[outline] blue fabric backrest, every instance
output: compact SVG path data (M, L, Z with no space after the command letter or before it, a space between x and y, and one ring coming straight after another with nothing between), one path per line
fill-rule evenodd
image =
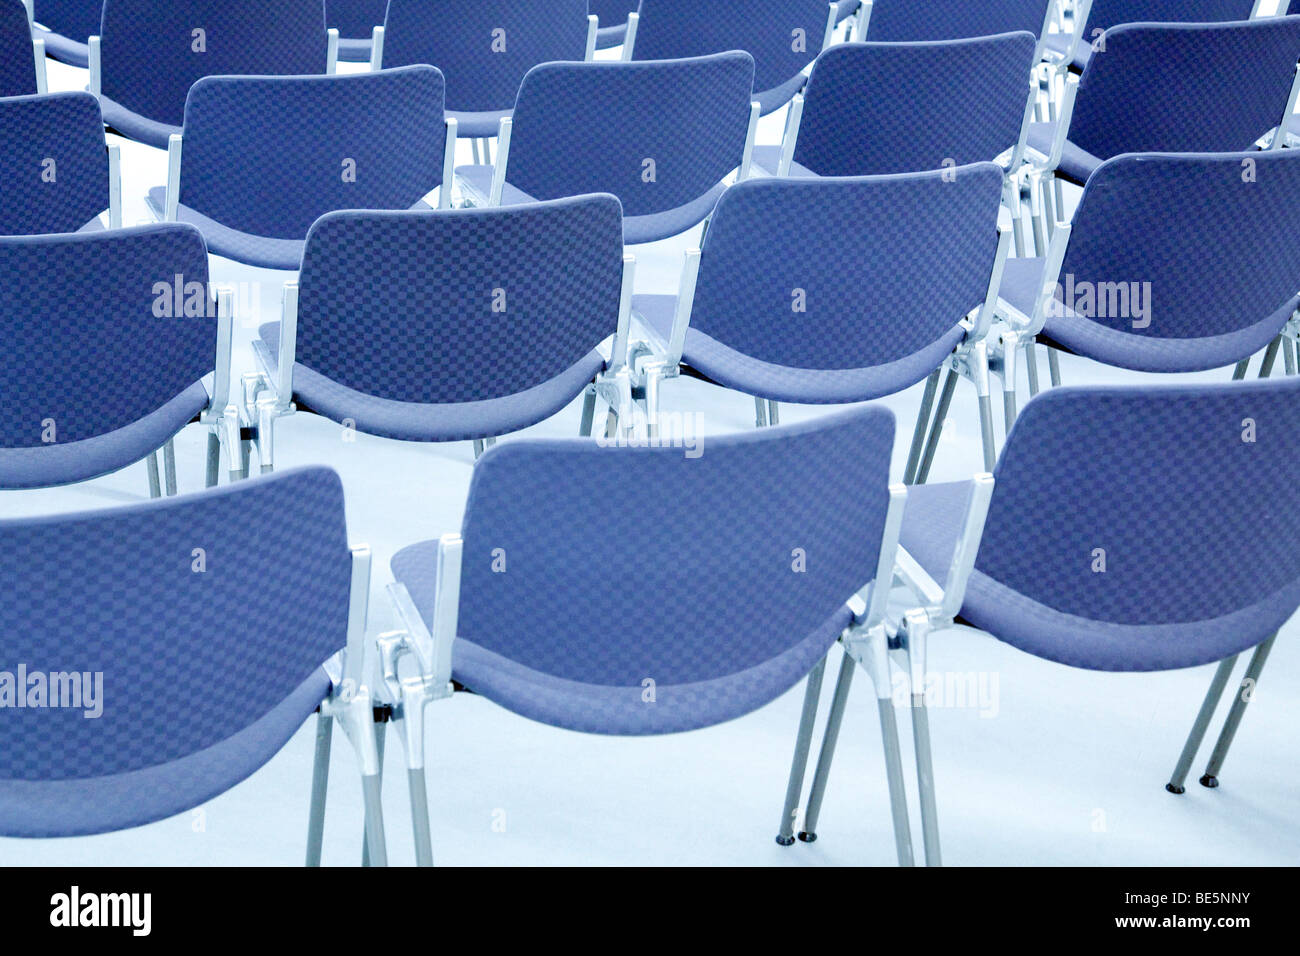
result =
M434 68L425 66L373 73L311 77L208 77L195 84L186 106L180 202L234 229L267 237L302 239L319 216L338 209L407 209L441 184L445 136L442 75Z
M753 79L753 60L747 53L733 52L686 60L626 63L543 64L530 70L521 87L515 111L507 177L511 184L540 200L605 191L618 196L628 217L668 211L704 195L741 164L748 125ZM646 160L654 160L655 182L646 182Z
M24 5L18 0L0 0L0 97L25 96L37 93L33 42L31 29Z
M996 470L996 486L976 567L1001 583L1059 611L1092 620L1126 624L1167 624L1208 620L1254 605L1300 580L1300 480L1300 377L1261 383L1054 389L1028 404L1013 429ZM1104 551L1105 573L1093 571L1099 548Z
M455 111L501 111L512 109L521 83L528 70L543 62L584 59L588 29L586 0L549 0L545 3L521 3L516 0L390 0L386 22L383 63L386 68L422 63L438 67L447 79L447 109Z
M1246 149L1282 119L1300 55L1300 16L1226 24L1138 24L1121 26L1106 32L1105 52L1093 55L1081 79L1069 135L1074 144L1105 160L1122 152L1226 152Z
M867 39L874 42L910 42L961 39L1024 31L1039 36L1046 21L1047 9L1056 0L875 0L868 27Z
M1261 322L1291 302L1300 290L1300 239L1283 211L1300 207L1300 153L1284 150L1233 154L1125 155L1106 162L1089 179L1075 217L1071 240L1062 269L1063 283L1072 278L1078 290L1119 282L1133 292L1133 283L1151 283L1143 297L1150 308L1149 327L1135 331L1133 310L1106 308L1091 321L1125 332L1175 339L1224 335ZM1062 297L1077 303L1079 295L1066 292Z
M938 340L985 300L996 255L1002 172L994 163L961 168L953 175L943 171L850 179L756 179L739 184L723 194L705 238L691 326L736 350L771 363L800 368L841 369L873 367L907 356ZM844 250L852 260L851 278L846 281Z
M873 577L887 505L888 468L894 433L893 414L880 407L862 407L795 426L708 438L701 455L690 459L681 448L605 448L583 440L516 441L490 451L476 467L465 516L459 633L481 646L531 668L568 680L615 686L641 686L643 680L677 684L721 678L766 662L811 635ZM616 591L592 586L593 575L636 583ZM795 571L799 548L806 557L806 572Z
M628 14L638 10L640 0L589 0L589 13L597 15L601 29L621 25L627 22Z
M119 104L154 121L178 126L182 123L188 90L201 77L216 75L324 74L326 66L327 44L323 0L167 0L104 0L102 31L102 93Z
M198 284L206 301L208 276L205 242L190 226L170 224L74 235L0 239L0 315L4 316L6 347L0 355L0 445L7 448L41 447L46 420L53 420L57 442L66 443L97 436L126 426L153 412L213 371L217 339L214 307L199 315L175 314L175 281Z
M108 158L99 104L89 93L72 92L40 96L0 99L0 181L5 184L0 193L0 235L25 235L76 231L110 206Z
M763 91L774 89L795 77L821 50L829 9L827 0L749 0L721 5L697 0L643 0L633 56L638 60L659 60L698 56L741 49L751 54L755 62L754 90Z
M389 0L325 0L326 18L326 27L339 29L341 37L355 39L371 39L374 27L383 25Z
M395 401L430 403L466 402L517 393L551 379L586 356L617 329L622 271L622 223L618 201L610 195L489 209L398 213L340 212L321 218L309 235L301 273L296 359L304 365L353 389Z
M103 0L35 0L34 11L36 22L63 36L80 43L85 43L90 36L100 34Z
M102 674L102 716L86 720L80 708L0 709L0 779L39 781L85 779L140 770L195 754L254 724L345 645L350 569L341 483L333 471L315 469L290 472L197 495L89 513L0 521L0 587L7 597L0 604L0 672ZM206 571L195 571L196 549L202 549Z
M1120 24L1142 22L1172 22L1195 23L1242 21L1250 19L1256 0L1093 0L1086 27L1085 36L1091 43L1096 37L1095 31L1109 29Z
M1024 118L1036 41L1031 34L1022 32L997 37L929 43L874 43L838 45L818 56L805 92L805 107L794 160L823 176L867 175L918 171L993 160L1017 144ZM962 95L954 95L954 82L959 82Z

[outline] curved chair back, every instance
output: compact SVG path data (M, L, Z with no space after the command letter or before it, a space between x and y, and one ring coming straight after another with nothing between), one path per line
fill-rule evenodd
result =
M822 176L869 175L920 171L990 161L1017 146L1024 121L1035 45L1033 35L1024 32L988 38L927 43L871 43L834 46L817 58L805 94L805 104L793 160ZM970 96L953 96L954 79L959 77L962 88L979 92ZM900 108L898 90L907 90L906 108Z
M5 318L6 347L0 362L0 448L40 448L54 440L61 445L118 430L151 414L213 372L217 345L217 318L209 295L206 247L197 230L187 225L164 224L94 233L0 239L0 312Z
M617 26L627 22L628 14L637 11L641 0L589 0L589 12L597 16L599 20L599 25L601 29Z
M158 123L179 127L183 120L187 95L192 85L201 78L216 75L324 74L327 63L327 38L322 0L168 0L104 0L101 41L101 93L122 107Z
M920 0L875 0L868 25L867 40L874 42L915 42L963 39L1026 31L1037 37L1041 36L1051 9L1055 7L1055 0Z
M845 179L755 179L730 188L719 203L703 245L690 327L744 354L775 365L805 369L857 369L883 365L933 347L986 300L998 246L997 224L1002 184L1001 168L988 162L954 171ZM954 343L950 342L917 373L917 381L941 362ZM845 255L852 261L851 277L846 281Z
M1089 13L1084 36L1088 42L1094 41L1099 32L1122 24L1135 23L1202 23L1250 20L1258 0L1093 0Z
M0 193L0 235L24 235L75 232L90 223L110 206L109 162L99 105L90 93L72 92L37 96L0 99L0 181L6 185Z
M49 30L77 43L85 44L89 37L100 34L104 0L34 0L34 20Z
M507 177L511 185L542 200L607 191L621 199L625 217L667 212L705 195L741 164L747 136L754 63L747 53L734 52L686 60L625 63L542 64L526 75L516 103Z
M1054 389L1028 404L1014 426L996 470L996 485L976 566L979 571L1016 592L1060 612L1093 621L1129 625L1188 624L1227 617L1218 648L1206 647L1198 656L1204 661L1218 660L1270 637L1300 605L1300 550L1292 546L1300 528L1300 378L1259 383ZM1126 646L1111 649L1128 670L1154 669L1170 648ZM1079 666L1112 669L1109 657L1074 662Z
M325 5L327 27L339 29L342 38L371 40L375 26L383 25L389 0L326 0Z
M1104 53L1093 54L1081 79L1069 132L1071 143L1104 160L1124 152L1228 152L1246 149L1283 119L1300 55L1300 16L1226 24L1127 24L1106 32Z
M32 32L26 8L20 0L0 0L0 98L7 97L35 95L38 91Z
M179 202L229 228L260 236L301 240L321 215L339 209L408 209L442 183L445 136L442 74L430 67L413 67L376 73L302 77L206 77L194 85L186 106Z
M703 683L765 666L785 669L778 694L806 674L840 633L826 626L875 575L888 505L888 469L894 434L893 415L884 408L861 407L801 425L711 438L702 456L689 458L677 447L607 449L583 440L518 441L494 448L476 466L465 518L458 634L484 649L558 679L619 688ZM626 574L637 586L610 591L591 587L591 574ZM640 490L654 489L652 510L634 503ZM796 649L820 631L825 638L799 656ZM735 716L769 702L769 698L743 702Z
M385 27L383 61L385 68L424 63L435 66L446 76L448 110L472 112L506 111L513 107L523 78L532 67L550 61L582 61L585 56L588 29L586 0L549 0L545 3L521 3L516 0L443 0L434 4L425 0L390 0Z
M831 6L826 0L751 0L723 5L695 0L642 0L633 56L637 60L662 60L692 57L738 50L748 52L755 62L754 95L767 114L785 104L804 85L802 71L822 50Z
M296 361L334 381L365 394L407 403L460 403L518 394L558 375L592 352L618 325L623 270L622 225L618 201L611 196L588 197L500 208L412 213L341 212L322 217L308 237L300 279L296 349Z
M46 706L0 707L0 835L27 837L68 836L136 826L197 806L237 783L279 751L329 689L328 679L303 688L346 643L351 573L341 482L331 470L294 471L197 495L95 512L0 521L1 630L0 671L47 677ZM267 720L288 703L297 707L287 720ZM222 746L238 734L240 747Z

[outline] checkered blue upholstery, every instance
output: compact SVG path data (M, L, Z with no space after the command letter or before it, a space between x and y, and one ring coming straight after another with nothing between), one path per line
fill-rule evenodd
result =
M341 38L371 40L374 27L383 24L389 0L325 0L326 27L339 29Z
M987 38L929 43L870 43L833 46L817 58L805 94L805 106L794 157L795 162L820 175L837 176L909 172L994 160L1017 144L1025 112L1036 42L1031 34L1023 32ZM954 95L954 83L961 88L961 95Z
M89 37L100 34L102 6L102 0L36 0L34 7L35 13L36 35L44 40L47 57L84 69L88 67L88 53L87 42Z
M6 185L0 192L0 235L24 235L78 231L106 210L110 204L108 157L98 102L90 94L73 92L26 97L0 98L0 181Z
M1097 30L1107 30L1121 24L1145 22L1172 22L1201 23L1249 20L1256 4L1256 0L1093 0L1084 35L1091 43Z
M26 9L20 0L0 0L0 97L26 96L37 94L35 64L32 39L32 32L28 19Z
M1056 0L920 0L875 0L869 22L867 39L873 42L910 42L960 39L995 35L1010 32L1027 31L1038 37L1046 20L1047 7Z
M341 483L330 470L299 470L194 496L83 514L0 520L0 583L7 598L0 605L0 672L102 674L102 714L94 720L71 708L0 708L0 835L61 836L117 829L149 822L197 805L236 784L275 754L330 688L319 668L345 645L351 572Z

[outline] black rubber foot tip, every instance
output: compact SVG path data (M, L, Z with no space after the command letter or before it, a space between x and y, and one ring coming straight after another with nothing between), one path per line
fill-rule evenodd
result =
M798 835L799 840L806 843L814 843L817 839L817 834L805 831L801 831Z
M790 846L794 844L795 840L793 836L788 837L779 835L775 839L776 843L781 846Z
M1175 785L1171 783L1167 783L1165 788L1170 794L1180 795L1185 793L1185 787Z
M1217 777L1206 774L1200 778L1199 782L1203 786L1211 789L1218 788L1219 784Z

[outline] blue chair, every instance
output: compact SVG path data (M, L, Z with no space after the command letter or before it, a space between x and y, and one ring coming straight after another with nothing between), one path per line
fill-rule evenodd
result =
M1290 546L1300 532L1300 380L1290 378L1273 382L1059 389L1032 400L1017 422L998 463L983 537L958 543L970 484L962 482L910 489L901 537L900 567L917 594L928 593L927 608L911 614L901 641L954 625L955 619L1045 660L1091 670L1137 672L1178 669L1231 660L1248 648L1264 648L1300 605L1300 550ZM805 839L813 839L835 742L827 736L810 798ZM921 774L927 857L940 859L931 775ZM974 557L974 570L956 600L938 583L949 577L955 555ZM828 726L835 726L848 693L836 696Z
M337 47L337 33L327 33L322 0L278 0L274 4L253 0L172 0L166 4L150 0L104 0L102 32L89 38L90 91L100 97L106 125L129 139L166 149L170 136L180 132L189 90L200 78L216 75L273 75L322 74L331 71Z
M83 69L88 67L88 38L100 32L103 0L35 0L34 17L37 28L36 36L44 40L46 54L56 60Z
M339 31L338 60L346 62L369 62L372 55L372 38L374 29L384 22L389 0L326 0L326 20L329 27Z
M422 64L437 66L447 79L447 112L457 119L460 137L483 138L496 137L501 119L510 115L525 74L540 62L589 60L595 48L595 20L588 20L586 0L550 0L546 4L520 3L515 0L444 0L435 4L424 0L391 0L382 31L376 31L372 69Z
M887 0L875 0L865 6L865 39L874 42L918 42L966 39L1016 32L1030 32L1038 38L1048 37L1048 25L1052 22L1056 0Z
M901 392L926 378L931 398L941 370L951 361L981 362L1009 244L998 224L1003 173L994 163L984 163L955 170L860 178L751 180L729 189L719 203L700 250L688 251L680 295L638 295L632 310L646 336L633 347L634 379L645 394L650 435L659 427L658 401L662 382L684 373L755 397L758 426L777 418L777 403L837 404L869 401ZM987 462L991 465L995 454L986 362L979 409ZM907 472L915 470L923 432L919 425ZM852 275L846 282L844 250L851 250Z
M341 484L334 472L314 468L173 500L60 516L1 520L0 627L6 635L3 665L20 665L50 681L46 707L0 707L0 836L27 838L71 837L126 830L194 809L238 784L273 759L314 711L321 711L308 838L308 864L319 864L331 724L341 720L360 757L371 863L386 863L372 703L362 681L371 553L365 548L349 550ZM243 618L255 621L253 628L230 627Z
M223 415L228 404L231 321L229 292L216 299L209 292L206 251L200 234L193 227L170 224L94 233L0 238L0 314L5 315L6 347L0 360L0 489L51 487L90 480L144 460L148 464L151 494L160 496L156 452L164 450L167 493L176 490L173 438L192 421L209 427L207 484L216 484L220 443L232 435L232 424ZM238 421L227 450L239 457Z
M632 264L623 257L619 205L612 196L592 196L502 209L452 210L425 213L339 212L320 218L308 236L300 280L287 286L283 322L263 326L253 347L264 369L256 388L249 389L247 419L255 424L262 471L274 466L274 422L294 410L315 412L362 433L415 442L485 441L547 419L587 392L586 422L589 429L598 388L616 413L626 408L630 388L625 367L632 282ZM603 341L616 339L607 357L601 353Z
M599 27L597 42L597 49L603 50L619 46L624 43L628 29L629 15L639 11L640 0L589 0L589 13L598 17Z
M183 136L174 134L169 144L169 184L149 190L148 202L158 220L190 222L200 228L212 253L258 267L295 270L300 266L306 233L321 215L339 209L428 209L423 199L450 179L455 145L455 121L443 119L443 78L437 70L423 65L371 74L289 77L206 77L194 85L187 101ZM449 189L442 189L442 204L450 203Z
M46 93L46 81L44 41L38 37L34 38L29 9L22 0L0 0L0 98L41 94Z
M0 179L6 186L0 193L0 235L27 235L89 231L103 228L100 216L107 210L110 229L121 227L120 147L106 145L99 105L89 93L58 93L46 95L0 99Z
M654 242L686 231L707 218L726 187L724 179L738 169L741 180L747 176L760 107L752 101L753 59L740 51L690 59L628 63L548 63L530 69L520 88L513 117L502 119L496 165L459 167L456 172L466 202L472 206L510 204L602 192L616 195L623 205L625 243Z
M629 42L632 60L670 60L738 50L746 51L755 59L754 97L766 115L787 104L806 82L805 68L831 43L839 12L837 5L826 0L752 0L742 3L703 3L698 0L642 0L637 30Z
M736 719L773 701L811 672L819 674L832 643L851 625L882 631L886 589L871 585L892 575L895 533L907 492L887 486L894 420L885 408L860 408L801 425L710 439L707 454L694 458L679 448L605 448L583 440L519 441L490 451L476 466L462 532L405 549L392 559L394 597L404 630L379 639L380 662L412 767L423 768L424 704L451 694L452 681L528 719L570 730L614 736L643 736L685 732ZM611 641L609 596L590 586L594 569L627 567L639 585L619 597L618 617L638 624ZM902 785L893 710L881 709L891 783ZM426 802L415 802L417 861L431 863ZM653 515L633 503L635 489L653 489ZM809 496L804 481L790 482L792 471L815 483L820 492ZM415 769L413 793L423 794L423 769ZM397 680L407 656L415 676Z

